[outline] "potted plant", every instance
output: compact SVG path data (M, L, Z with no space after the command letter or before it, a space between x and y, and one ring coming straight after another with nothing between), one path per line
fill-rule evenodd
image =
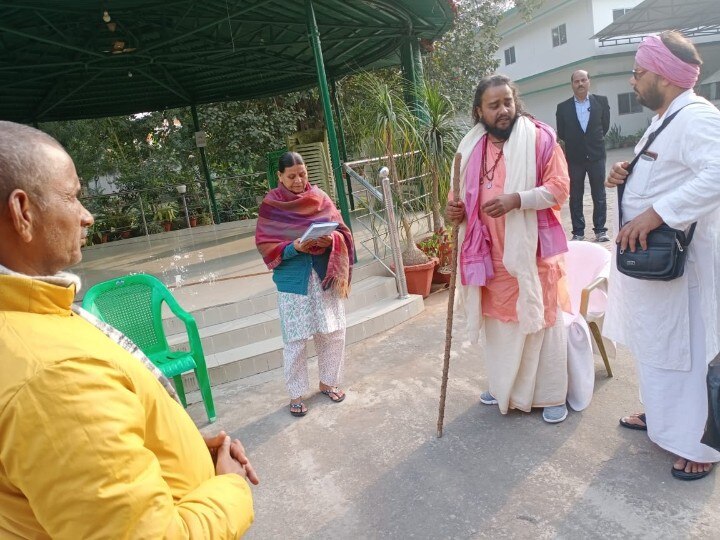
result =
M109 239L110 225L106 215L102 213L99 213L94 216L94 225L88 230L88 234L92 234L93 238L92 243L106 243Z
M395 154L406 155L418 150L420 137L417 129L416 118L404 102L398 89L376 75L369 73L361 74L360 84L363 96L354 107L354 114L358 117L351 124L362 130L357 137L367 145L369 151L385 156L396 210L404 235L404 246L402 250L402 256L408 292L426 297L430 291L432 274L436 261L430 258L417 247L408 208L404 202L407 198L401 177L398 172L398 161ZM409 170L415 165L413 159L407 159L399 164L408 168L406 176L418 172Z
M176 219L178 212L178 207L176 203L172 202L165 202L157 205L154 210L154 219L162 224L163 227L166 232L172 230L172 222Z
M197 217L197 221L199 226L212 225L212 222L213 224L210 214L206 213L200 213Z
M158 223L154 221L150 221L152 222L147 223L147 231L149 235L156 234L158 234L164 231L164 230L163 226Z
M132 234L133 228L137 226L138 218L138 211L131 207L127 207L113 212L107 215L106 218L110 231L113 235L114 239L118 238L123 239L129 238Z
M448 233L445 229L441 229L421 241L418 246L428 257L437 259L438 263L433 270L432 283L439 284L448 284L450 280L451 268L451 260L452 248Z

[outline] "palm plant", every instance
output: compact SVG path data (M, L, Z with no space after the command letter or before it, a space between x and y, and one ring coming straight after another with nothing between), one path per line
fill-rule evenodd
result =
M404 264L413 265L427 262L428 258L416 245L411 223L405 206L399 168L404 175L417 166L417 160L413 159L396 160L395 155L411 153L419 149L420 143L418 128L415 117L403 100L399 85L390 84L373 73L359 74L356 82L362 97L354 103L349 113L351 130L363 153L371 155L385 155L390 173L391 184L404 234L405 244L402 254Z
M449 98L441 93L439 86L426 82L420 90L421 97L418 101L423 109L425 121L420 123L419 128L422 154L430 175L432 184L431 191L431 205L433 226L434 232L440 232L443 228L443 224L440 201L446 199L450 188L449 182L454 153L460 141L461 131L455 119L455 110Z

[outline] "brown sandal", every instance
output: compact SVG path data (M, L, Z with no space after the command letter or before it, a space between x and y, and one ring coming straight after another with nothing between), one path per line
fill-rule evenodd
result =
M321 393L325 395L334 402L337 403L341 402L345 399L346 395L344 392L337 387L333 387L328 390L321 390Z
M645 413L637 413L620 419L619 422L621 426L630 429L636 430L647 431L647 426L646 417ZM629 422L627 419L632 419L630 418L635 418L641 421L644 425L637 424Z

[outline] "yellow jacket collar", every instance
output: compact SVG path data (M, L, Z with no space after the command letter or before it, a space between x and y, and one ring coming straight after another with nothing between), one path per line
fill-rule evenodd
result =
M40 314L71 315L71 306L76 294L76 287L74 283L64 286L48 283L39 279L15 274L16 275L0 275L0 311L16 311Z

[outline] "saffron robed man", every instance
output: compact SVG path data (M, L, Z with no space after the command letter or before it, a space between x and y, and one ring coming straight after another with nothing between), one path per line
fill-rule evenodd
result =
M239 538L253 521L252 497L248 482L259 482L240 442L223 433L204 439L176 398L174 388L127 337L71 304L80 285L78 277L62 271L81 261L81 247L93 218L79 201L80 185L72 159L54 138L27 126L0 121L0 538L67 539L114 538Z
M481 403L498 406L503 415L511 408L527 411L534 407L543 408L543 419L550 423L562 422L569 413L565 404L568 386L566 333L560 311L567 296L563 275L562 253L538 258L539 240L538 213L550 211L555 218L568 195L569 181L565 161L552 129L524 113L515 85L506 76L496 75L482 79L477 88L473 105L474 126L463 139L458 149L461 156L460 200L447 203L446 215L459 229L459 260L458 311L466 316L470 341L484 340L488 388L480 397ZM558 227L563 245L566 240L562 229Z
M610 277L609 298L604 330L607 336L628 346L636 359L641 398L645 411L620 419L621 426L646 431L651 440L674 456L671 474L678 479L693 480L706 476L720 459L720 452L700 443L708 412L706 381L707 365L720 351L720 113L716 107L694 93L702 61L694 45L678 32L665 32L658 36L648 36L638 48L630 83L640 103L657 113L635 149L638 153L650 137L668 117L677 113L642 155L628 177L628 162L614 163L607 179L608 188L625 184L621 205L623 218L616 241L618 249L638 250L647 248L647 234L664 222L672 228L687 230L695 222L696 229L689 248L683 276L670 281L648 281L625 276L614 267Z

